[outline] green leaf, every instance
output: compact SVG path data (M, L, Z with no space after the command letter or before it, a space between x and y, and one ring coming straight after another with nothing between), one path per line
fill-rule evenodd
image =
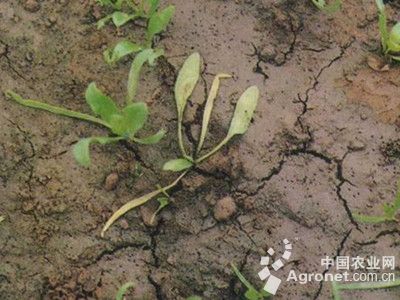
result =
M159 6L159 0L145 0L145 4L148 17L150 17L151 18L157 10Z
M171 171L178 172L189 168L193 166L193 163L190 161L184 158L180 158L178 159L170 160L164 164L163 169L165 171Z
M122 136L127 137L132 136L139 130L143 127L147 120L148 114L148 109L146 104L142 102L131 104L127 106L123 109L121 114L113 114L110 120L110 124L112 128L113 133Z
M204 110L203 117L201 133L199 142L197 150L197 153L199 153L204 143L208 128L209 123L211 116L212 110L214 105L214 101L217 95L220 83L220 79L227 78L231 78L232 76L228 74L217 74L214 80L208 96Z
M246 299L251 300L258 300L262 299L262 297L257 290L253 289L248 289L245 294Z
M163 55L164 53L162 49L146 49L138 53L132 63L129 75L128 81L128 85L127 90L128 90L127 101L128 104L133 102L135 97L140 76L140 72L142 67L146 61L152 66L157 58Z
M159 142L165 135L165 130L161 129L155 134L148 137L143 138L139 138L135 137L134 140L137 143L146 145L155 144Z
M231 123L228 133L228 137L230 138L238 134L244 134L247 130L249 126L255 110L258 101L259 95L259 91L256 86L252 86L245 91L242 95L238 101Z
M123 12L117 11L112 14L112 20L115 26L118 27L122 26L123 25L131 20L135 19L137 16L134 14L128 14Z
M85 167L89 166L91 162L90 157L90 150L89 148L91 143L98 143L103 145L106 144L118 141L122 139L121 137L91 137L89 138L81 139L79 142L74 145L73 149L73 153L76 160L79 164Z
M153 14L150 19L149 22L147 30L147 41L151 41L156 34L158 34L166 29L173 16L175 11L175 6L171 5L159 12Z
M102 28L112 19L112 15L107 15L107 16L101 19L97 22L97 29L101 29Z
M150 224L153 224L156 216L162 209L168 205L169 205L169 198L167 197L161 197L157 198L157 200L159 202L159 206L157 210L155 211L150 220Z
M392 29L389 36L387 43L388 43L388 50L391 52L400 52L400 23L397 23Z
M202 300L202 298L198 296L191 296L186 299L187 300Z
M132 282L128 282L121 286L118 291L116 296L116 300L123 300L126 293L127 293L128 289L134 288L134 283Z
M177 105L178 113L178 119L181 120L187 103L188 99L192 93L198 81L200 74L200 57L199 53L194 53L188 57L184 63L178 75L175 86L175 97Z
M5 219L5 217L4 216L0 216L0 223L4 221Z
M120 42L112 49L108 49L103 53L105 61L109 64L112 64L118 61L122 58L128 55L142 50L142 46L139 45L126 40Z
M386 222L387 220L386 216L372 216L360 214L353 213L353 216L356 221L363 223L372 224L376 224Z
M112 99L105 95L97 88L95 83L90 83L86 91L85 97L87 102L90 106L92 110L95 114L100 116L103 121L109 122L112 115L118 112L117 106Z
M383 1L384 0L376 0L376 4L378 8L379 12L380 10L381 12L385 10L385 5Z

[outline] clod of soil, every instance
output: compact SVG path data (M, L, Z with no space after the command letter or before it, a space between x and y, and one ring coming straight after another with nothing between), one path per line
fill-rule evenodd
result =
M40 8L40 3L38 1L34 0L27 0L24 5L25 10L29 12L37 12Z
M119 177L117 173L112 173L108 175L105 180L105 184L104 186L106 191L110 191L116 188L117 185L119 180Z
M214 218L219 221L223 221L228 220L231 216L235 214L236 210L237 209L236 204L233 198L229 196L227 196L217 201L217 202L214 208Z

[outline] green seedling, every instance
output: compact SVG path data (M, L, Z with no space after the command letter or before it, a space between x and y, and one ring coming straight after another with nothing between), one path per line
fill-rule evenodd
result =
M390 59L397 61L400 61L400 22L395 24L389 32L388 23L385 7L383 0L376 0L377 5L379 13L379 29L381 37L381 41L382 51L384 55Z
M341 9L342 1L340 0L334 0L334 2L330 4L327 4L325 0L312 0L313 4L319 9L324 12L329 13L333 13Z
M86 167L90 165L90 155L89 148L92 143L106 144L113 143L123 140L129 140L141 144L148 145L158 143L165 134L164 129L149 137L141 138L137 136L137 132L142 129L146 122L149 114L147 105L143 102L134 102L136 90L138 83L140 70L145 60L152 64L160 54L155 52L151 49L148 49L136 57L131 69L128 82L128 94L125 108L119 109L114 101L97 88L95 83L90 83L85 93L85 97L94 115L86 114L47 104L38 100L25 99L12 91L7 91L6 95L20 104L29 107L47 111L55 114L69 117L91 122L105 127L110 130L113 136L109 137L91 137L80 140L74 147L73 152L75 158L79 164ZM140 60L140 63L135 63L136 60Z
M186 152L183 140L182 127L184 112L189 98L198 82L200 75L201 58L197 52L188 57L180 71L175 86L175 96L178 118L178 141L180 150L182 157L166 162L162 169L166 171L183 172L175 181L166 187L162 187L150 193L135 199L127 203L115 212L107 222L102 230L101 235L103 236L105 232L114 222L128 211L141 205L176 186L189 170L207 159L214 154L229 142L234 136L243 134L247 131L253 116L259 97L259 89L255 86L249 87L241 96L237 103L233 117L226 137L210 151L200 156L206 135L214 102L217 94L220 79L230 77L228 74L218 74L214 80L205 106L201 134L195 153L190 155Z
M385 289L389 288L400 287L400 279L397 279L393 281L369 282L354 283L348 284L341 284L337 282L333 281L332 284L332 289L333 299L336 300L341 300L341 291L367 290L380 289Z
M130 289L134 288L134 284L133 282L130 282L123 284L119 289L116 295L116 300L123 300L125 295L129 289Z
M262 289L259 291L248 281L233 263L231 263L231 266L235 274L242 283L246 288L247 289L244 295L245 299L250 300L261 300L269 298L271 295L264 290Z
M0 223L2 223L5 219L5 217L4 216L0 216Z
M383 206L383 215L379 216L373 216L358 214L354 214L354 218L358 221L364 223L375 224L385 222L396 222L400 221L396 218L396 216L400 211L400 181L398 185L398 190L394 200L393 203L385 203Z
M118 42L112 49L108 49L103 53L105 61L110 64L114 64L115 63L127 55L139 52L145 49L152 48L152 44L155 36L165 31L173 16L175 11L175 6L171 5L162 10L159 10L159 0L142 0L137 4L131 0L110 1L98 0L99 3L104 6L109 6L116 10L113 14L107 16L98 22L98 28L102 28L108 21L112 20L117 27L121 26L132 20L139 19L144 19L147 21L146 32L146 40L142 43L134 43L126 40ZM121 12L122 6L126 6L130 13Z

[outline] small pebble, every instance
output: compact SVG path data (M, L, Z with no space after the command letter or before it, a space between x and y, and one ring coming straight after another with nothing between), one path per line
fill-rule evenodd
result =
M108 175L105 180L105 184L104 186L106 191L110 191L116 188L118 181L119 181L119 177L117 173L112 173Z
M223 221L228 220L231 216L235 214L237 208L235 202L233 198L229 196L227 196L217 201L217 202L214 208L214 218L219 221Z
M36 0L27 0L24 5L24 9L29 12L36 12L40 9L40 5L38 1Z

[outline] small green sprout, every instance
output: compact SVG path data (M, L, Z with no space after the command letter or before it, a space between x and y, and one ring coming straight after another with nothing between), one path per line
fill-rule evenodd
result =
M160 55L151 49L147 49L135 58L130 73L128 83L128 93L126 101L126 105L123 109L119 109L114 101L99 90L95 83L90 83L85 93L85 97L94 115L90 115L47 104L37 100L25 99L12 91L7 91L6 95L20 104L29 107L44 110L56 114L69 117L91 122L106 127L112 132L113 136L109 137L91 137L80 140L74 147L73 152L75 158L79 164L86 167L90 165L90 157L89 148L92 143L106 144L113 143L123 140L130 140L137 143L147 145L156 143L160 141L166 132L162 129L157 133L149 137L141 138L137 136L137 132L142 129L146 122L149 114L147 105L143 102L134 102L140 70L146 60L152 65L155 59Z
M384 55L390 59L397 61L400 61L400 22L394 25L389 33L388 22L386 14L385 5L383 0L376 0L377 5L379 13L379 29L381 37L381 41L382 51Z
M313 4L319 9L324 12L329 13L333 13L341 9L342 1L340 0L334 0L334 2L330 4L327 4L325 0L312 0Z
M136 53L148 48L152 48L154 37L164 31L165 31L173 16L175 11L175 6L171 5L162 10L159 10L159 0L143 0L138 4L131 0L110 1L98 0L101 5L111 7L116 11L112 14L98 21L98 29L102 28L108 21L112 20L117 27L121 26L132 20L139 19L144 19L147 21L146 32L146 39L144 43L135 43L124 40L117 43L112 49L108 49L103 53L105 61L109 64L113 64L129 54ZM131 11L131 13L120 12L123 6L127 6L127 9Z
M0 216L0 223L2 223L5 219L5 217L4 216Z
M383 215L379 216L373 216L358 214L354 214L355 219L360 222L365 223L375 224L385 222L396 222L400 221L396 218L396 216L400 211L400 183L399 181L398 187L398 191L393 202L394 203L387 203L383 204Z
M206 102L203 118L202 128L199 142L195 153L191 156L186 152L183 140L182 129L182 125L184 113L188 100L197 84L200 74L200 69L201 59L199 53L194 53L187 58L180 71L175 86L175 96L177 108L178 120L178 141L180 150L182 157L166 162L162 169L166 171L183 172L174 182L165 187L161 187L150 193L135 199L127 203L117 210L106 223L102 230L101 235L104 236L105 231L119 218L127 212L143 204L162 193L166 194L166 191L176 186L192 167L200 164L214 154L229 142L234 136L243 134L247 131L253 116L259 97L259 89L255 86L251 86L242 94L237 103L233 117L226 137L210 151L200 156L206 135L213 106L217 93L220 79L230 77L228 74L220 74L216 76Z
M128 282L124 284L119 288L119 289L116 295L116 300L123 300L125 295L129 289L135 288L134 287L134 283L132 282Z
M231 263L231 266L235 274L247 289L247 290L244 295L245 299L250 300L261 300L269 298L271 296L269 293L262 289L259 291L248 281L233 263Z
M364 290L379 289L384 289L396 287L400 287L400 279L397 279L393 281L389 281L367 282L356 283L346 284L341 284L337 282L333 281L332 284L332 291L333 299L336 300L340 300L342 299L340 293L342 291Z

